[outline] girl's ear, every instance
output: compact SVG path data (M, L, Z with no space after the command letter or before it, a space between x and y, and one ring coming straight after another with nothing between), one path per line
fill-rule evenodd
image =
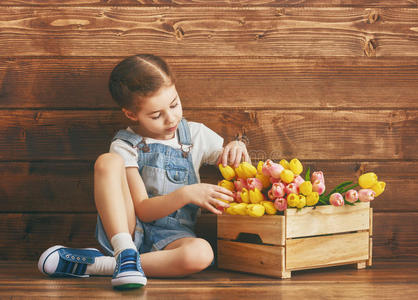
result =
M136 114L131 111L124 108L122 108L122 110L125 116L129 119L133 121L138 121L138 119L136 115Z

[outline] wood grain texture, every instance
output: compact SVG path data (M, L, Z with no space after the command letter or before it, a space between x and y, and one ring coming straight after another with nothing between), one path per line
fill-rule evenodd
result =
M381 1L373 0L362 0L358 1L346 0L335 0L331 2L326 0L301 0L297 1L281 0L236 0L232 1L224 0L139 0L61 0L5 0L0 3L0 5L29 6L116 6L197 6L201 7L218 6L234 6L239 7L243 6L247 7L258 6L307 7L315 6L338 7L342 6L357 7L417 7L417 0L385 0Z
M0 171L2 178L0 185L1 212L86 212L95 212L93 197L93 162L68 162L56 161L54 162L0 162ZM327 187L329 191L341 182L352 180L356 181L359 173L372 171L379 175L379 179L387 183L385 192L377 198L371 204L375 211L380 212L403 211L418 212L418 203L415 193L415 180L418 176L418 169L415 162L393 162L389 161L373 162L315 161L302 161L305 168L309 167L313 170L324 170ZM205 166L200 169L201 182L217 184L221 177L219 171L213 166Z
M100 247L94 237L96 218L96 213L61 214L49 213L13 213L8 214L2 213L0 217L0 260L36 260L44 250L54 245L63 245L73 247ZM385 258L392 259L405 259L414 260L418 259L417 251L418 245L418 229L416 225L418 221L418 213L414 212L408 213L378 213L374 212L373 245L373 257L377 259ZM197 233L208 240L216 250L216 217L211 214L203 214L198 222ZM13 244L13 251L9 248Z
M335 207L331 205L314 207L306 207L301 209L300 211L296 209L288 209L285 211L286 219L286 238L293 238L329 234L365 230L369 230L370 218L369 203L359 203L354 206Z
M318 267L322 267L328 265L336 265L346 263L356 263L359 261L364 261L369 259L369 232L355 232L357 233L337 234L331 235L297 239L286 239L286 270L293 270Z
M383 58L371 60L367 58L298 58L294 59L278 58L237 58L233 57L215 58L176 58L166 57L176 77L176 87L181 98L183 107L187 109L202 108L304 108L310 109L325 108L418 108L418 61L414 58ZM118 109L117 105L111 98L107 88L108 77L112 69L122 58L12 58L0 60L0 108L59 108Z
M391 57L395 56L408 57L416 57L418 52L418 34L416 30L418 22L417 9L355 8L261 8L159 7L91 8L87 7L51 8L3 7L0 12L0 57L35 56L126 56L141 51L166 56L229 56L326 57Z
M229 141L233 139L239 131L248 135L250 142L248 146L251 155L257 158L262 157L274 159L297 156L301 160L321 159L334 160L338 159L365 160L372 158L376 160L387 159L418 159L418 144L410 142L417 138L418 110L355 110L314 111L298 110L247 110L243 111L227 110L184 110L184 116L190 120L201 122ZM0 114L0 160L78 160L83 159L94 160L101 153L108 151L109 142L117 130L127 126L120 111L34 111L20 110L12 111L2 110Z

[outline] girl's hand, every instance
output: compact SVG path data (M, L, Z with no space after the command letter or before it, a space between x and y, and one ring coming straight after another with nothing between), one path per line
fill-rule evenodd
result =
M232 141L229 143L224 147L222 152L218 159L217 164L222 163L223 166L230 165L234 167L238 167L241 161L251 162L246 146L242 141Z
M230 205L218 199L225 200L231 202L234 200L232 192L220 186L209 184L200 183L198 184L188 185L178 190L181 194L181 197L188 203L192 203L198 206L206 209L216 214L223 214L217 207L222 207L226 208Z

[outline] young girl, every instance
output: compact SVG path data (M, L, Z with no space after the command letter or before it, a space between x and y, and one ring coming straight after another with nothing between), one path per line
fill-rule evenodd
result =
M94 193L98 216L96 235L99 242L110 256L105 256L94 248L77 249L60 246L51 247L42 254L38 263L39 271L51 276L87 277L91 275L112 275L112 285L119 289L137 288L146 284L146 276L155 277L183 276L203 270L211 264L214 256L211 246L207 241L196 237L193 229L200 207L221 215L217 207L229 207L223 200L232 201L233 192L216 185L199 183L199 169L202 164L219 164L237 166L242 160L250 161L245 144L240 141L232 141L223 148L223 139L201 123L188 122L183 118L181 102L175 87L174 78L167 65L161 58L153 55L142 54L129 57L118 64L111 73L109 87L112 97L121 107L124 114L133 124L125 130L120 130L113 139L109 152L98 157L94 170Z

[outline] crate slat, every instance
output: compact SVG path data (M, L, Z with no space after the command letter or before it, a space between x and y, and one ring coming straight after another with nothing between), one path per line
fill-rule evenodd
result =
M369 259L369 232L365 231L366 232L360 232L307 238L295 239L288 239L286 242L286 270L292 270L307 269L342 264L351 262L355 263Z
M284 247L245 243L230 241L218 240L218 267L223 269L246 272L277 277L282 277L283 271L283 267Z
M231 240L236 240L239 236L240 233L258 234L263 244L285 245L284 228L285 221L283 216L266 216L261 218L257 218L256 222L254 222L254 217L246 216L219 215L217 219L218 221L218 238L221 238Z
M353 206L336 207L328 205L326 206L306 207L299 211L295 209L290 209L286 210L286 238L304 237L327 234L364 230L369 229L370 219L370 203L357 203Z

